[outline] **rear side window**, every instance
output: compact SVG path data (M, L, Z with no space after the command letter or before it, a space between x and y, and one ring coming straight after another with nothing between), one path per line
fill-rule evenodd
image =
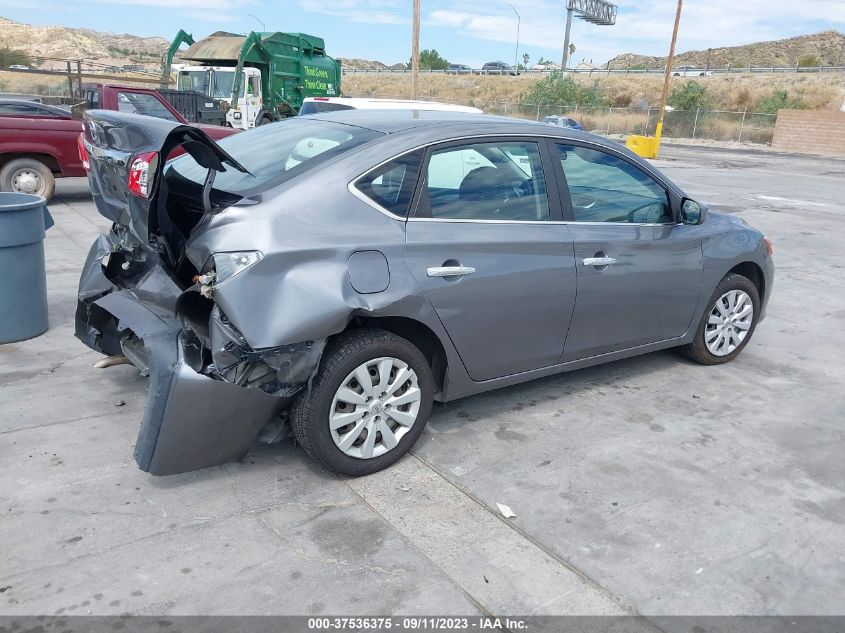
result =
M362 193L383 208L400 217L407 217L422 158L422 152L418 151L398 158L380 167L359 179L355 186Z

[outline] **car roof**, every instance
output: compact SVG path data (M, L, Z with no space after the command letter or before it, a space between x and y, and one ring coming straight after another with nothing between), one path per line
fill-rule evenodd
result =
M59 107L32 100L8 98L2 98L0 101L0 105L19 105L21 104L42 110L48 111L58 115L70 116L70 111Z
M306 97L303 102L326 103L334 103L357 109L382 110L406 110L410 109L447 111L477 113L482 113L482 110L473 107L430 101L380 98L352 97Z
M555 136L586 139L610 147L618 147L617 143L586 133L569 128L554 127L542 122L485 114L469 114L460 112L409 110L343 110L310 115L309 119L322 120L365 128L388 134L392 134L412 129L433 128L440 132L452 134L459 131L462 135L517 134Z

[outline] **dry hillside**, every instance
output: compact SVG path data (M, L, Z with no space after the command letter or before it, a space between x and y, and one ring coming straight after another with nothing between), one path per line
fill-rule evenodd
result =
M23 51L36 59L45 57L95 60L108 64L132 61L151 63L158 61L169 45L168 41L160 37L142 37L126 34L118 34L57 26L35 26L19 23L0 16L0 45Z
M795 66L802 58L813 56L818 58L824 66L833 66L845 63L845 55L842 50L845 45L845 35L834 30L779 40L753 43L746 45L730 47L712 48L709 53L709 67L724 67L728 65L739 67L755 66L760 67L770 66L781 67ZM610 68L622 68L636 66L661 67L665 64L667 58L625 53L610 60ZM675 65L693 65L703 67L708 64L708 50L687 51L676 56Z

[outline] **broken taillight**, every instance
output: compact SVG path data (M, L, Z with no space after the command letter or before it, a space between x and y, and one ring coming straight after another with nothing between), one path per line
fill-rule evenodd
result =
M84 143L84 134L80 133L77 140L77 145L79 158L84 169L89 170L90 166L88 153Z
M147 199L150 195L154 185L154 181L158 160L158 152L147 152L136 155L132 160L128 177L128 189L134 195Z

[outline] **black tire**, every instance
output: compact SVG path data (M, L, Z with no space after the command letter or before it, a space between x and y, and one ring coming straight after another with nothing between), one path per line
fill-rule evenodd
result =
M48 201L52 198L55 187L55 180L50 168L40 161L32 158L20 158L12 160L5 164L0 172L0 191L30 193L44 197ZM38 178L37 190L31 191L25 191L15 186L15 181L21 173L26 171L35 172Z
M256 127L268 124L272 122L271 118L267 115L265 115L267 114L263 115L258 119L256 123Z
M692 343L679 348L682 353L689 358L701 364L708 365L714 365L726 363L732 360L741 352L751 339L755 330L760 310L760 298L757 288L751 280L739 274L729 273L719 283L710 299L697 329ZM705 332L708 320L717 300L730 290L741 290L748 294L751 299L753 307L753 317L747 334L743 341L730 353L723 356L715 355L708 350L705 340Z
M431 411L434 388L433 374L427 360L418 348L405 339L380 329L360 329L344 334L329 342L324 352L317 372L310 385L298 395L291 412L291 425L295 440L309 456L331 471L352 476L368 475L388 467L398 461L414 444L422 433ZM383 356L396 358L406 363L416 373L421 400L417 419L395 447L377 457L361 459L347 455L334 443L329 426L329 411L335 394L346 377L362 363Z

